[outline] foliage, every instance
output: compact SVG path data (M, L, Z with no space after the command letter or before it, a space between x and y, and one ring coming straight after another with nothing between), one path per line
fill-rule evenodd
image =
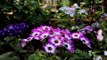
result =
M104 56L104 51L107 51L107 40L106 35L107 37L107 16L103 14L101 9L98 4L100 4L101 1L99 0L74 0L68 0L61 2L56 2L58 3L57 6L44 6L41 1L42 0L1 0L0 3L0 34L2 29L3 30L7 26L11 24L17 24L15 23L25 22L29 25L29 29L25 29L25 31L23 31L23 33L17 35L11 36L0 37L0 60L76 60L81 59L91 60L99 55L103 57L103 59L107 60L107 56L105 54ZM23 38L25 38L30 35L28 34L30 33L32 28L37 27L42 25L50 25L53 27L58 27L62 29L68 29L72 32L79 31L87 26L91 26L93 29L94 30L89 33L85 33L83 34L91 40L92 49L88 49L87 47L82 45L81 42L76 42L75 47L75 52L72 54L69 53L69 52L62 48L63 49L58 49L62 51L59 51L59 53L53 54L48 54L41 49L39 51L39 47L40 49L41 47L39 43L41 42L35 41L36 40L29 42L23 49L20 45L22 37ZM59 10L60 7L65 6L71 7L75 2L79 4L80 8L81 11L81 9L85 9L88 13L88 15L84 15L84 14L81 15L77 14L73 17L70 16ZM103 31L102 36L103 34L104 39L101 41L99 41L96 37L97 34L99 29L102 29ZM82 5L80 2L84 2L85 4ZM78 9L75 11L76 13L80 10ZM8 32L9 30L7 29L6 31ZM18 28L17 30L19 31ZM14 29L13 32L15 31ZM81 22L83 23L80 23Z

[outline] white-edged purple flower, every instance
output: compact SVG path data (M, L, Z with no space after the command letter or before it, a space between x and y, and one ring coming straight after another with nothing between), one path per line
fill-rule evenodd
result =
M40 40L40 36L41 32L39 31L35 31L31 33L30 36L37 40Z
M49 42L54 45L59 47L60 46L61 46L64 39L63 37L59 36L54 36L49 38Z
M84 35L80 32L75 32L71 34L71 35L73 39L80 39L82 35L83 36Z
M52 29L52 27L50 26L40 26L40 29L43 31L51 31Z
M34 39L34 37L28 37L27 40L30 41Z
M26 39L22 39L21 41L21 45L20 43L21 47L23 47L27 45L25 44L29 41Z
M44 47L43 45L44 50L48 53L50 53L54 54L56 49L57 48L53 45L48 43L48 45L47 43Z
M59 28L55 28L57 29L53 29L53 34L56 35L63 35L63 31Z
M48 37L50 34L50 32L48 31L43 31L45 32L41 32L40 37L41 41Z
M69 30L67 29L65 30L64 31L64 36L67 40L71 40L72 38Z
M63 42L63 45L66 49L72 53L74 52L74 45L72 41L67 41Z
M92 48L90 42L91 41L87 38L83 36L79 39L83 42L82 43L87 45L87 47Z

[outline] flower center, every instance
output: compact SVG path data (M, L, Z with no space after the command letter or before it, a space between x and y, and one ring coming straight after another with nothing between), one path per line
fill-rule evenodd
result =
M65 45L65 47L68 47L68 45Z
M76 34L73 36L78 37L78 35Z
M48 50L52 50L52 48L50 47L48 47Z
M56 40L53 42L58 43L58 41Z

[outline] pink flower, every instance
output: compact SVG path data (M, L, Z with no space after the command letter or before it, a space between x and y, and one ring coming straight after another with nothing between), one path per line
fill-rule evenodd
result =
M100 41L102 41L104 37L101 35L95 35L97 36L97 40Z
M103 32L102 29L99 29L98 31L98 35L102 35Z

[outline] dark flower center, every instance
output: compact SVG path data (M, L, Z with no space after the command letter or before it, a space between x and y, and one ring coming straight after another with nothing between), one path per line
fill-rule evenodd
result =
M68 45L65 45L65 47L68 47Z
M48 50L52 50L52 48L50 47L48 47Z
M78 34L74 35L76 37L79 35L76 35Z
M58 43L58 41L56 40L53 42Z

